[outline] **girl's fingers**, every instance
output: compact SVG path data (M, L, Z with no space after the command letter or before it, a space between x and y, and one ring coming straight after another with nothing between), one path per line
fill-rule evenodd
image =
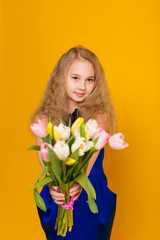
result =
M77 194L73 199L73 201L76 201L78 198L80 194Z
M70 196L76 195L79 194L79 196L82 190L82 187L79 183L77 186L73 187L69 190Z
M65 200L65 195L62 193L54 191L57 189L52 187L54 186L49 186L49 190L51 195L54 200L62 200L60 201Z
M65 204L63 203L65 202L61 201L54 200L55 203L59 205Z
M53 185L49 185L50 188L54 190L57 190L58 188L58 187Z
M75 191L80 188L82 187L80 186L82 185L78 184L75 186L70 188L69 192L71 193L71 192Z
M58 205L64 204L65 196L64 194L56 191L58 188L58 187L53 185L49 185L49 189L51 196ZM77 185L71 188L70 188L69 192L70 196L74 196L73 200L75 200L73 201L77 200L80 195L82 190L82 186L79 184L77 184Z
M72 192L78 191L77 190L82 188L80 184L78 184L75 186L70 188L69 192L71 193Z

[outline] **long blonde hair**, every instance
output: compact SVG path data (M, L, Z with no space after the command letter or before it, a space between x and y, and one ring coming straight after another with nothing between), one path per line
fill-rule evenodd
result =
M49 122L49 114L51 115L54 124L58 124L61 117L67 123L68 109L68 97L66 93L65 87L65 83L68 71L70 66L75 59L84 59L89 61L93 65L95 73L95 83L94 88L92 92L83 102L77 103L79 109L81 114L86 121L89 119L96 119L97 116L104 113L107 115L107 119L108 133L113 134L116 130L117 120L115 114L115 110L111 101L108 86L105 78L105 74L103 68L100 63L97 57L94 53L80 45L70 48L66 53L64 53L61 57L55 66L54 69L50 75L48 81L46 88L40 102L39 106L31 116L31 123L35 122L36 116L44 116Z

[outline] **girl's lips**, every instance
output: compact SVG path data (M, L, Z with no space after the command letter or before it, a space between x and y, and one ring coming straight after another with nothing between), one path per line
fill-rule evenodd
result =
M76 93L75 91L75 94L79 97L83 97L84 95L84 93Z

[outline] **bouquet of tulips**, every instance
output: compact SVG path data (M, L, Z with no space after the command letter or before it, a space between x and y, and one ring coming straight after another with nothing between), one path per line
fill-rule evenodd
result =
M71 119L68 126L64 125L61 119L58 126L54 126L50 115L48 124L46 128L40 119L37 124L36 122L30 126L31 130L36 136L40 137L44 140L40 146L36 145L31 146L28 150L39 150L45 167L36 182L34 187L29 190L34 190L34 198L38 207L44 211L46 211L45 202L38 192L37 188L45 185L52 184L58 187L59 191L63 192L66 198L63 205L58 205L58 212L55 227L57 230L57 235L66 236L67 230L71 231L73 224L73 206L74 202L73 200L74 196L70 197L69 193L69 189L73 186L78 183L84 188L88 195L88 202L90 210L94 213L98 213L98 209L95 201L96 199L96 192L86 174L89 161L93 154L108 144L111 148L118 149L123 149L129 145L123 141L124 135L121 133L114 134L112 136L101 128L98 127L97 121L91 119L84 123L84 119L80 117L71 125ZM49 176L46 174L49 173Z

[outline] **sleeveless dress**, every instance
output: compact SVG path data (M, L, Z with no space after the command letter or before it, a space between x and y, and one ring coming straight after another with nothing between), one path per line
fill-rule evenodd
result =
M73 217L73 225L71 233L68 231L65 237L57 236L57 230L54 230L55 223L57 215L58 205L54 201L50 194L48 186L44 186L41 191L40 195L44 199L46 206L47 211L45 212L43 211L37 206L39 216L42 227L46 235L46 240L109 240L115 215L117 194L112 192L107 185L107 179L103 169L104 148L101 149L97 158L92 168L88 177L92 184L96 192L96 202L98 209L98 213L95 214L90 211L87 201L88 197L84 189L82 191L78 199L74 202Z

